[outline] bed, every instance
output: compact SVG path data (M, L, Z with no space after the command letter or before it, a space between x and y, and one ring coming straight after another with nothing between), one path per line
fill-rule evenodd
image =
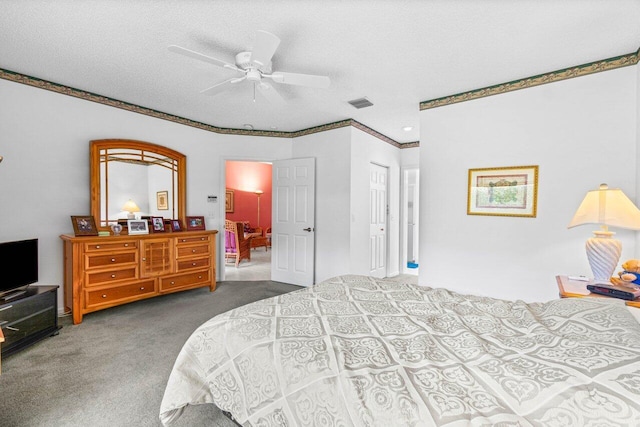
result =
M195 331L180 351L168 381L160 411L160 422L169 426L188 405L214 404L241 425L262 426L468 426L549 426L630 425L640 420L640 325L634 313L619 300L604 298L570 298L541 303L514 302L468 295L395 281L353 275L334 278L305 289L249 304L210 319Z

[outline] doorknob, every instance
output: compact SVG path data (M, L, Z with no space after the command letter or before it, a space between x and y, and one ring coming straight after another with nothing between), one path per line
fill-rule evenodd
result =
M311 232L312 230L312 228L310 227L306 227L308 228L304 228L303 231Z

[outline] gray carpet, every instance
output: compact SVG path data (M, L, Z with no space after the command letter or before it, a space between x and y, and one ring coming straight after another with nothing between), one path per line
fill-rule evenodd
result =
M0 425L8 427L112 426L161 426L158 415L166 383L176 357L186 340L197 327L213 316L248 303L299 289L299 287L271 281L252 282L220 282L216 291L211 293L205 288L158 297L86 315L81 325L72 325L70 317L60 318L61 330L58 336L48 338L16 354L3 358L0 379ZM182 417L171 426L235 426L211 404L187 408Z

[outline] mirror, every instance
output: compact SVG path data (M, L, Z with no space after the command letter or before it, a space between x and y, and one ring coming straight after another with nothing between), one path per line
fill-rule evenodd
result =
M137 218L144 216L160 216L166 219L180 219L184 225L186 206L186 156L169 148L147 142L121 139L91 140L90 150L91 170L91 212L99 229L107 229L119 220L125 220L133 215ZM138 209L131 209L129 201L133 202ZM129 213L125 208L134 211Z

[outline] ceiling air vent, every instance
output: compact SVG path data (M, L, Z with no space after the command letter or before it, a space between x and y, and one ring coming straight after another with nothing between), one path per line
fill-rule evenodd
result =
M360 109L368 107L373 106L373 102L372 104L366 97L362 97L364 98L361 98L349 101L347 102L350 104L354 107L358 109Z

